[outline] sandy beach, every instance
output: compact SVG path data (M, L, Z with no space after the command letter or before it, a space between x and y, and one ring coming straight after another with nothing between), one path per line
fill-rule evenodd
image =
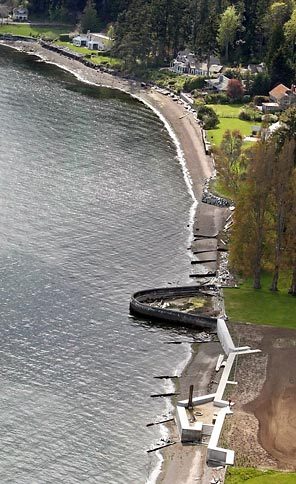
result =
M143 89L140 84L133 81L122 79L90 68L75 60L70 59L58 53L45 49L35 42L15 42L7 45L38 56L45 61L56 65L71 72L83 81L124 91L137 98L149 106L160 116L175 141L180 160L183 165L183 172L188 189L194 201L199 204L195 217L194 231L198 225L209 234L216 234L222 229L225 219L225 210L207 206L207 210L203 212L202 205L200 204L205 181L214 174L214 167L211 157L205 154L202 138L201 128L192 113L188 112L183 103L174 101L171 97L163 94L152 88ZM158 484L172 483L177 484L188 484L196 481L202 484L210 482L212 477L218 477L217 472L209 468L204 469L206 446L186 445L178 444L163 450L164 463L157 480ZM220 344L215 342L202 345L194 345L191 360L180 377L178 390L181 394L181 398L187 398L189 385L193 383L195 388L194 396L208 393L215 368L217 357L221 350ZM172 438L178 440L176 426L170 426Z

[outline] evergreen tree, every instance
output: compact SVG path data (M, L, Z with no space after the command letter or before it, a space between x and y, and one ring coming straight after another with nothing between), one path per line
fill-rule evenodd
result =
M280 47L275 53L271 60L269 69L270 73L271 85L273 88L277 83L282 83L289 86L293 82L295 75L294 70L292 66L286 51L283 47Z
M119 16L118 22L116 23L114 32L115 38L115 45L114 50L118 55L124 59L127 70L130 70L144 67L146 68L148 64L152 49L151 20L151 16L150 5L142 0L133 0L133 1L129 9Z
M83 12L81 19L81 29L83 33L86 33L89 29L89 31L94 32L98 31L100 28L100 21L98 17L96 9L93 0L88 0Z
M217 40L219 45L221 49L225 49L225 58L227 62L229 58L229 48L233 43L235 39L238 30L241 24L240 14L236 10L233 5L228 7L221 16L220 22L218 30Z

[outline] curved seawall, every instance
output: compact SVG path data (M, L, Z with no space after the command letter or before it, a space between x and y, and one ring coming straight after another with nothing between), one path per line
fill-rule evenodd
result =
M152 319L156 319L160 321L164 321L168 324L177 325L181 325L192 328L199 329L209 329L216 332L217 328L217 319L200 314L190 314L185 312L150 306L149 304L152 300L159 299L170 299L174 297L195 296L208 294L204 291L201 291L197 286L184 286L183 287L157 288L139 291L133 294L130 301L130 312L133 314Z

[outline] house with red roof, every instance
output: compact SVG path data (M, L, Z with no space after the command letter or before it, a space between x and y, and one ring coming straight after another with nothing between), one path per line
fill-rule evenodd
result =
M275 87L269 92L269 95L271 102L278 103L278 104L281 109L285 109L296 103L296 87L294 84L289 88L282 84L280 84Z

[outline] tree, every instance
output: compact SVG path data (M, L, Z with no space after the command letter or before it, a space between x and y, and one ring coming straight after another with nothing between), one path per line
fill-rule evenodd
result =
M238 100L242 98L244 93L244 89L242 84L240 80L236 79L230 79L228 83L227 90L227 94L229 98L236 100Z
M230 258L231 263L233 267L244 274L253 276L253 286L256 290L261 288L261 275L269 222L270 194L270 183L271 175L270 158L272 154L272 146L267 142L263 140L256 143L255 147L249 151L249 163L245 182L241 187L240 191L237 197L237 202L235 214L235 223L232 235Z
M253 96L260 95L267 96L270 90L270 78L268 74L264 72L260 72L254 76L252 81L251 83L250 94Z
M217 30L219 21L218 14L218 8L215 2L208 0L191 0L189 9L190 17L189 17L192 24L190 27L190 45L197 57L202 60L206 59L209 65L210 56L217 50Z
M216 128L219 123L219 119L215 111L209 106L204 105L206 104L196 105L197 114L198 118L202 121L205 129L212 129Z
M266 16L266 21L268 28L272 30L275 27L283 26L284 24L288 19L290 15L291 9L291 3L286 1L277 1L273 3L270 6L267 17Z
M291 195L290 184L294 163L295 139L286 139L282 148L278 151L275 143L275 146L272 155L274 155L270 160L272 170L271 177L272 214L274 218L274 231L275 235L274 239L274 257L273 266L274 266L272 283L270 288L273 292L278 290L278 280L284 251L286 244L285 237L284 237L287 226L288 214L293 207L291 205Z
M183 28L184 12L186 5L185 0L152 0L151 3L150 13L151 17L151 32L153 40L153 55L158 64L168 60L171 55L176 55L180 44L183 40Z
M218 30L217 41L221 49L225 48L225 58L228 62L229 54L229 46L233 44L237 32L241 24L240 14L236 12L236 8L232 5L227 8L221 16L220 22Z
M277 83L281 83L290 85L294 78L294 70L292 66L288 55L285 49L281 46L275 53L271 59L269 71L270 71L271 85L273 86L277 84Z
M284 111L281 115L279 120L282 122L282 126L277 130L275 132L273 136L276 141L279 151L284 145L287 140L291 140L296 139L296 107L292 106ZM296 146L294 146L294 164L296 167Z
M293 57L294 58L295 49L296 37L296 8L292 13L291 17L284 25L284 35L287 42L290 46Z
M88 0L83 12L81 19L81 28L82 32L86 33L88 30L92 32L95 32L99 30L100 26L100 21L98 17L96 9L93 0Z
M219 178L225 189L232 192L234 198L238 189L240 177L244 171L242 152L242 148L243 138L239 130L232 131L228 130L224 134L219 149L215 151L215 163Z
M291 203L291 209L288 214L287 224L286 239L286 248L287 246L286 256L289 262L289 266L292 270L291 285L289 290L289 294L296 296L296 170L294 167L291 177L290 185Z
M150 5L143 0L133 0L130 8L119 16L118 21L115 25L114 36L115 34L115 45L114 49L117 54L124 59L127 70L135 70L143 68L147 68L152 50L151 16Z

